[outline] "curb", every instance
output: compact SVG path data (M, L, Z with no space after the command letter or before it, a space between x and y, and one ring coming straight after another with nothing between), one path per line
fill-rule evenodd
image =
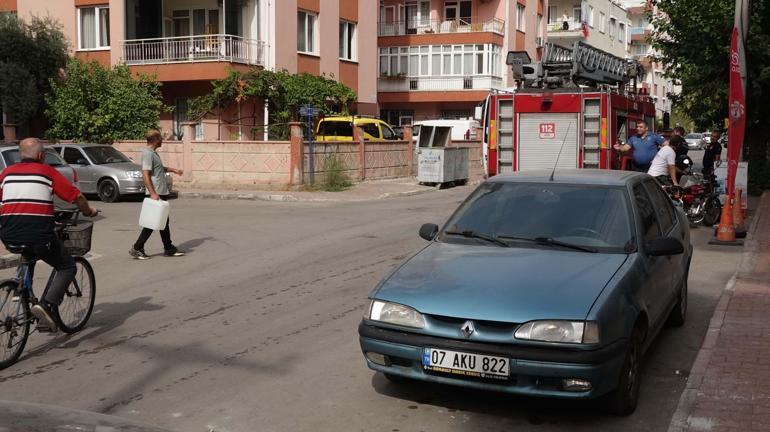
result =
M685 387L671 421L667 432L685 432L692 426L699 426L696 419L691 419L690 415L696 402L699 390L710 362L713 350L719 338L726 313L735 288L736 281L743 275L748 273L753 269L756 258L756 242L753 238L762 214L760 204L752 220L752 225L747 235L743 253L737 269L727 283L721 295L708 326L707 332L691 368ZM760 202L770 198L770 194L764 192Z
M383 193L375 196L360 198L340 198L310 197L299 196L292 194L268 194L228 192L191 192L179 191L178 194L179 199L187 199L191 198L204 199L233 200L263 201L282 202L362 202L401 197L420 195L439 191L434 187L426 187L422 189L416 189L404 191Z

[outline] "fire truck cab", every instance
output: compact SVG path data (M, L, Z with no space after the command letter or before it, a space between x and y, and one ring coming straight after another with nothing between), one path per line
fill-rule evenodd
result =
M635 132L635 123L639 120L645 121L651 131L655 129L655 106L648 96L636 92L636 78L642 72L638 63L611 55L578 41L571 49L547 43L540 63L529 63L526 53L509 53L508 63L512 65L518 88L508 91L492 91L481 105L485 166L485 173L489 176L524 170L562 168L620 169L625 165L620 154L612 148L614 144L626 142L628 137Z

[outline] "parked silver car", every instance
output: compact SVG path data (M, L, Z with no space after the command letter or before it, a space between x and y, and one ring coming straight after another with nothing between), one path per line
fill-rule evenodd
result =
M137 195L146 193L142 177L141 166L135 163L125 155L110 145L98 144L59 144L51 147L61 154L65 161L75 169L80 180L81 191L85 194L97 194L103 202L115 202L125 195ZM170 189L173 184L171 176L167 174Z
M706 146L706 142L702 133L689 133L684 138L687 144L687 147L692 150L701 150Z
M45 157L43 162L53 167L68 179L71 183L80 188L76 171L63 160L56 150L46 147ZM21 158L19 152L19 147L15 144L8 144L0 146L0 161L2 169L20 162ZM71 205L65 203L57 197L54 197L54 203L57 208L70 208Z

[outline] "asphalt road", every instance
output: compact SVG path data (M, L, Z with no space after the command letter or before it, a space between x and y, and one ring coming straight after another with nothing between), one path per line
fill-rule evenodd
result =
M134 261L126 254L137 233L138 203L100 204L104 216L95 227L93 264L97 275L97 305L88 327L75 336L34 334L19 364L0 372L0 399L45 403L117 415L179 431L417 431L577 430L666 431L721 290L737 266L740 251L704 245L712 233L703 228L694 230L695 252L691 271L689 320L683 328L664 330L646 358L639 409L627 419L605 415L596 404L529 399L434 385L395 385L367 369L358 347L357 328L369 291L385 273L424 243L416 234L422 222L443 222L471 189L463 187L423 195L363 203L277 203L183 199L172 202L172 234L178 246L190 253L182 258L162 258L160 237L152 236L146 250L155 257L148 261Z

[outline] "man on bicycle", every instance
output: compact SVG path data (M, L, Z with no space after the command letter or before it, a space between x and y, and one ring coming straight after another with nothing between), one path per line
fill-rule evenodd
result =
M31 311L38 319L41 327L55 332L57 328L53 315L63 300L65 291L76 275L76 267L73 259L62 246L61 242L54 232L54 210L53 199L54 195L67 202L76 204L85 216L95 216L97 212L75 186L53 167L43 163L45 152L43 145L37 138L28 138L20 141L19 148L21 162L8 167L0 173L0 239L6 245L26 246L31 258L40 259L55 268L55 274L41 301L32 307Z

